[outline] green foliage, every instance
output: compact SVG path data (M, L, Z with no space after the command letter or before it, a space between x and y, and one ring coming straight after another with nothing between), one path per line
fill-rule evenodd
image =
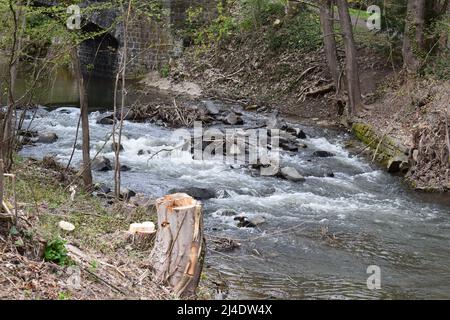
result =
M58 300L68 300L72 297L71 296L70 292L59 292L58 295Z
M92 260L94 261L91 261L89 266L91 270L91 271L95 272L97 270L98 266L98 262L96 260Z
M213 43L218 47L225 40L236 30L236 24L234 19L224 7L220 0L217 5L217 17L207 24L203 20L202 15L204 11L200 8L190 8L187 13L188 18L187 19L188 24L187 31L188 36L192 37L195 44L206 47L208 44Z
M314 51L321 47L323 42L319 18L316 12L309 11L301 11L300 13L291 19L285 21L285 22L280 28L271 28L266 35L269 48L273 51L280 51L288 48L295 49L300 49L306 52Z
M62 266L66 265L70 263L70 259L68 255L67 254L67 250L65 246L66 243L67 242L59 237L55 237L48 242L45 248L44 255L44 257L45 261L57 263L57 264Z
M167 78L169 76L170 72L170 65L168 64L166 64L162 66L160 70L160 76L164 78Z
M286 1L280 0L240 0L241 12L241 19L240 24L241 28L247 31L258 28L264 25L270 24L272 22L272 18L277 17L284 15L285 9L285 5Z
M311 10L301 10L298 15L290 19L286 19L281 25L274 26L273 22L284 17L286 0L236 0L233 4L239 8L239 14L232 14L227 10L231 5L224 7L219 0L217 9L218 15L214 20L206 24L202 20L203 12L202 8L190 8L187 12L187 26L186 31L188 35L193 41L195 45L205 48L214 42L216 49L232 35L241 32L254 32L258 29L264 28L264 37L268 44L269 49L275 52L289 48L306 50L306 52L315 50L322 45L322 41L320 25L318 14Z
M436 57L433 57L433 61L430 61L432 62L426 64L424 68L424 72L426 75L430 75L440 80L449 81L450 81L450 50L446 50L445 52L440 55Z

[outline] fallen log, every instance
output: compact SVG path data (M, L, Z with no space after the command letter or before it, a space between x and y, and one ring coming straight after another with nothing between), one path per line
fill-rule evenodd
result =
M311 91L310 91L306 93L306 96L311 96L315 95L324 94L329 92L335 89L334 84L328 84Z
M153 268L154 279L169 286L177 296L182 297L194 296L199 282L204 260L205 250L205 244L203 232L203 220L201 203L184 193L175 193L156 200L156 205L158 220L158 229L154 247L150 255Z

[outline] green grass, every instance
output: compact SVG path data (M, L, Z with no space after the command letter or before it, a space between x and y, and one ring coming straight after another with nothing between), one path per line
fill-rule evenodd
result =
M350 8L349 7L349 12L352 17L354 17L358 18L362 20L366 20L373 14L366 12L368 11L358 9ZM336 15L338 12L337 7L334 8Z
M358 17L364 19L368 19L371 15L371 13L366 12L368 11L356 9L350 8L349 11L351 16Z
M104 253L108 253L114 250L114 244L109 240L103 240L101 236L106 236L116 232L129 230L129 223L156 220L152 212L150 216L147 209L140 207L136 208L128 207L121 203L111 207L107 207L103 200L92 196L81 191L81 186L78 186L75 201L70 201L70 195L65 186L58 181L58 175L51 171L47 171L36 164L25 161L19 161L14 168L17 178L16 191L19 205L26 214L38 218L38 223L33 223L33 229L28 231L33 236L37 234L48 241L61 238L69 243L74 242L85 248L89 248ZM75 231L67 232L59 228L57 223L62 220L67 221L75 225ZM7 199L12 199L13 192L11 182L5 183Z

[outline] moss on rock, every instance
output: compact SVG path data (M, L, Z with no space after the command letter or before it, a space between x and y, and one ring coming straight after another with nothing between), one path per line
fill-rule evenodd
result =
M369 147L372 151L376 150L377 154L376 160L387 168L394 158L405 157L409 152L408 148L404 146L400 143L394 139L377 131L377 130L370 125L366 123L359 122L353 124L352 129L353 134L362 142Z

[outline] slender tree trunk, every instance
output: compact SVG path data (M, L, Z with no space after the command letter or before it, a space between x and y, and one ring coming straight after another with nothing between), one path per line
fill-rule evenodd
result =
M320 7L320 18L323 34L325 55L326 55L328 67L334 83L336 91L338 89L339 75L339 67L336 52L336 42L335 38L334 27L332 1L330 0L321 0Z
M337 3L339 15L339 19L342 30L346 56L346 74L348 90L349 108L349 116L355 116L362 106L359 73L356 50L354 42L352 26L347 0L337 0Z
M4 187L4 164L2 159L0 159L0 213L2 210L3 199Z
M7 90L8 99L6 112L2 112L0 120L0 158L4 160L4 167L5 171L10 171L13 161L13 148L14 134L13 117L15 110L15 105L14 92L16 73L16 66L19 54L17 50L18 42L18 35L19 29L17 13L13 1L9 0L9 9L13 20L14 28L12 36L12 42L9 54Z
M405 28L402 51L404 63L404 68L410 73L415 73L419 70L421 62L420 61L419 55L423 48L424 44L424 35L425 13L425 0L408 0L407 9L407 16L405 20Z
M424 43L425 43L424 39L425 17L425 4L426 6L425 0L416 0L417 5L416 13L414 21L415 21L415 26L416 40L419 48L422 49L424 48Z
M443 12L443 17L442 22L444 26L442 33L440 37L440 42L439 47L440 45L440 51L443 52L448 49L449 49L449 35L448 31L450 28L450 1L448 1L444 4L446 4L446 8L444 14Z
M84 79L84 77L81 70L80 61L76 47L74 47L71 52L74 65L74 71L78 84L80 104L81 123L82 131L82 156L83 158L82 175L85 188L88 189L91 187L92 183L91 160L90 157L90 142L89 123L88 106L88 102Z
M119 128L118 143L115 149L115 194L118 199L120 196L121 177L120 152L120 147L122 138L122 134L124 117L124 112L126 93L126 68L127 64L128 36L128 25L132 7L132 0L129 0L128 7L126 13L124 16L124 40L122 68L122 72L121 77L122 77L121 100L121 104L120 121ZM115 138L113 138L113 142L115 145ZM115 113L114 118L118 117ZM113 135L115 137L115 131Z

